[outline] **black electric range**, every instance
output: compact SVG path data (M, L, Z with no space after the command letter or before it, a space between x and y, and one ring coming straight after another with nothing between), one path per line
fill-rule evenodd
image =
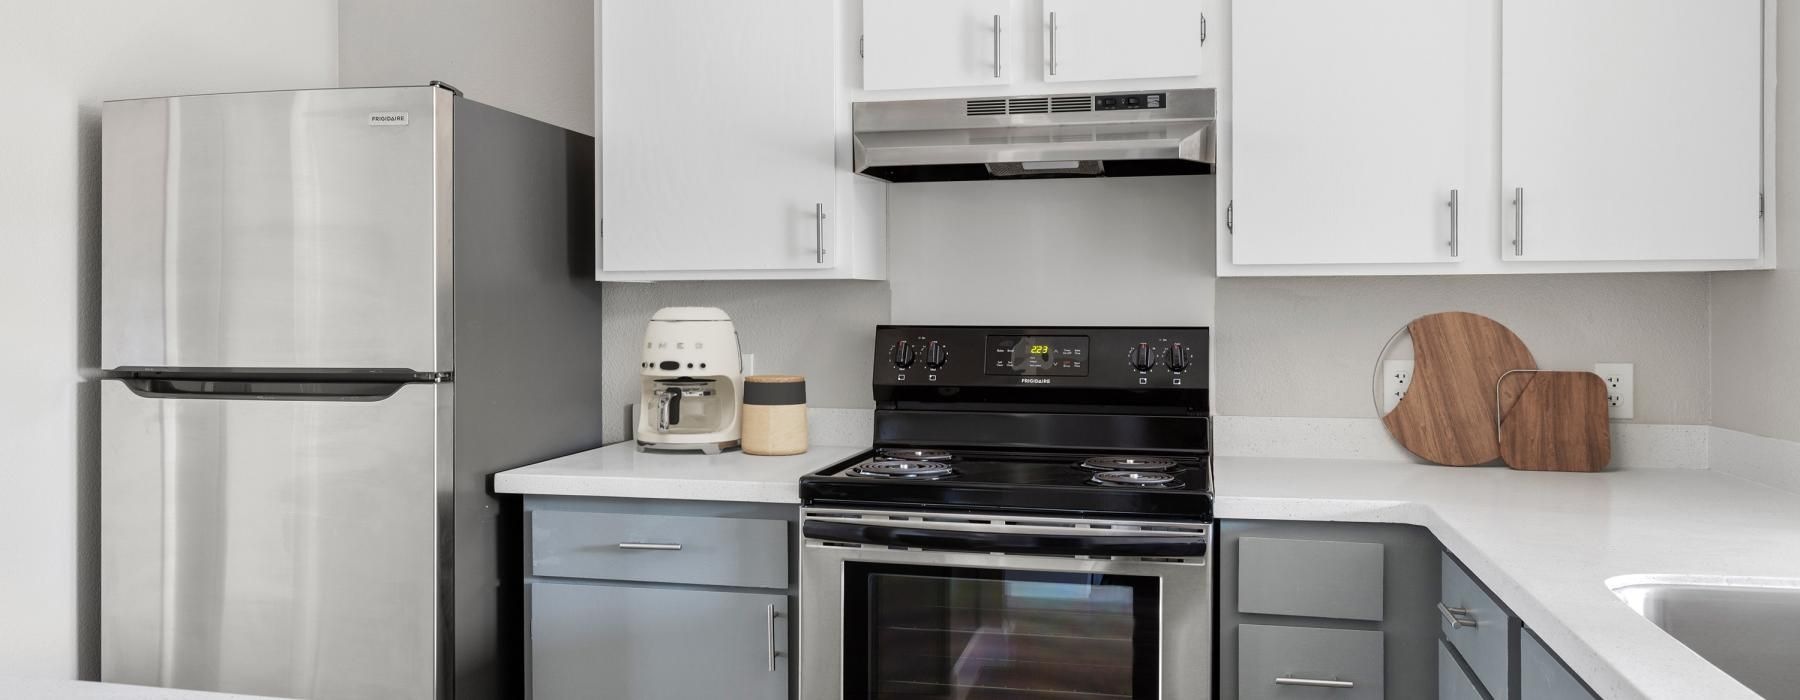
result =
M800 479L801 500L809 506L1025 513L1043 515L1130 517L1211 521L1212 506L1205 328L1153 328L1087 327L1041 328L880 326L874 360L875 449Z

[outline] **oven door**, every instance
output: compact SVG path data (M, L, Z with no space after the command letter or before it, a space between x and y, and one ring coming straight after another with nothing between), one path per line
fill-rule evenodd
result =
M1115 698L1188 700L1210 698L1212 588L1206 554L1207 530L1204 524L904 513L881 513L809 509L804 513L801 573L801 697L810 699L936 698L959 700L1054 698L1065 700Z

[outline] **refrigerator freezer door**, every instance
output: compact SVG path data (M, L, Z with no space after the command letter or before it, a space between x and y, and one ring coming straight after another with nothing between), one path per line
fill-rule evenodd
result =
M449 372L449 92L429 86L226 94L107 102L103 110L101 369L129 366L209 368L384 368Z
M440 647L437 630L440 575L448 570L439 552L448 512L450 384L407 384L382 400L243 400L142 397L117 380L101 383L101 674L104 681L300 698L435 698Z

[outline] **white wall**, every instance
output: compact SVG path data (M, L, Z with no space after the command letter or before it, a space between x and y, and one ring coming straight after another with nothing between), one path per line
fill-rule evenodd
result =
M889 187L889 258L894 323L1004 325L1211 325L1214 307L1213 178L1205 176L1112 179L922 183Z
M1789 225L1779 232L1778 252L1784 257L1776 271L1717 273L1712 277L1713 351L1712 378L1715 424L1722 427L1790 441L1800 441L1800 222L1800 218L1788 218ZM1773 193L1782 212L1800 212L1800 91L1791 80L1778 86L1778 141L1776 147L1780 191ZM1779 8L1779 71L1800 76L1800 2L1782 1Z
M99 104L101 99L256 89L328 87L336 85L335 5L317 0L190 0L178 3L59 0L55 2L7 2L0 11L0 64L7 76L0 114L0 257L7 265L0 281L0 380L6 391L0 405L0 545L5 561L0 578L0 676L91 677L97 670L97 516L96 391L82 374L97 363L97 287Z
M1511 328L1531 350L1540 367L1550 369L1590 369L1594 362L1634 363L1637 423L1705 424L1710 417L1707 284L1705 273L1346 278L1228 278L1218 281L1215 341L1216 409L1221 416L1376 417L1370 386L1376 354L1391 334L1416 316L1439 311L1462 310L1490 316Z
M586 134L594 135L594 0L339 0L341 81L346 86L418 84L440 79L464 91L465 97Z

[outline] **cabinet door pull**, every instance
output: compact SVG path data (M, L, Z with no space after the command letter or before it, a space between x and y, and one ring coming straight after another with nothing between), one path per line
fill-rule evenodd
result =
M1460 257L1459 224L1460 213L1459 196L1459 190L1453 189L1450 192L1449 206L1450 210L1450 257L1455 258Z
M995 14L993 17L993 77L997 79L1002 77L1002 22L1001 15Z
M674 551L682 550L683 546L678 543L654 543L632 542L622 542L617 545L619 549L628 550Z
M1468 609L1447 607L1444 603L1438 602L1437 608L1443 618L1453 629L1474 628L1478 627L1478 622L1473 617Z
M1351 681L1311 679L1290 677L1277 677L1274 682L1278 685L1300 686L1324 688L1343 689L1355 688L1355 683Z
M777 610L775 605L771 604L766 606L768 665L768 671L773 672L777 670L777 659L782 653L776 649L776 622L781 616L781 612Z
M1051 76L1057 75L1058 67L1058 32L1057 13L1053 11L1049 13L1048 39L1049 43L1049 60L1048 71Z
M824 258L826 254L824 224L826 216L822 203L816 203L815 208L816 240L817 245L816 262L820 264L824 264Z
M1525 230L1525 202L1524 187L1515 188L1515 233L1514 248L1515 256L1523 257Z

